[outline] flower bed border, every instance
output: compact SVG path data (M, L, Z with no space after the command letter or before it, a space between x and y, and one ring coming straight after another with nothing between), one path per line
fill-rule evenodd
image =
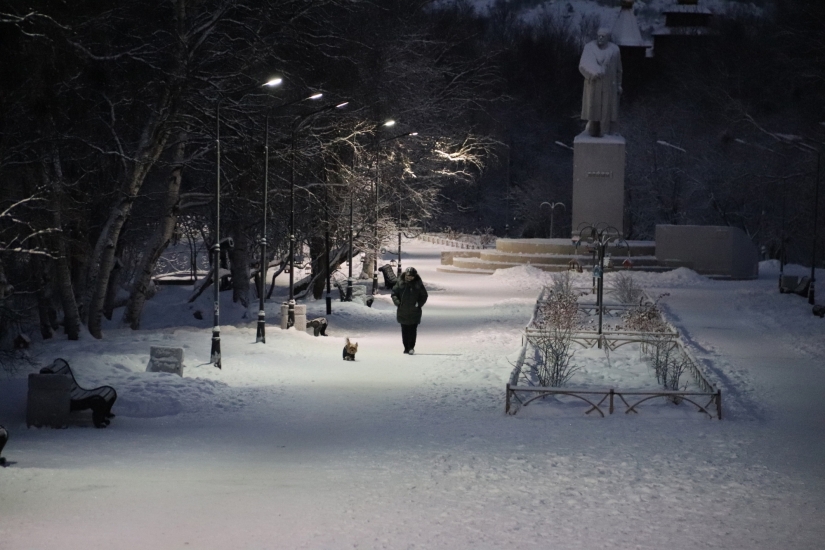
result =
M701 369L695 357L680 339L679 332L669 323L662 319L670 330L666 332L651 333L632 331L615 331L603 330L601 335L594 331L577 331L573 336L573 341L586 348L591 348L600 343L612 350L629 343L649 343L652 338L664 338L671 340L673 344L687 360L685 364L702 392L689 392L666 390L647 392L613 390L604 390L553 388L537 386L522 386L518 383L528 350L534 337L541 332L533 327L541 304L546 301L550 289L546 286L538 296L531 318L525 329L520 354L506 387L506 400L505 413L516 414L521 406L525 406L536 399L546 395L570 395L591 404L587 414L595 410L605 417L600 405L609 398L609 414L614 412L614 398L617 394L627 407L626 412L638 412L635 407L652 398L661 397L673 400L685 400L695 405L699 410L713 417L707 410L715 402L717 419L722 420L722 401L721 390L711 383ZM623 396L642 396L644 398L631 405L625 400ZM626 311L632 306L614 306L604 306L605 310ZM693 397L708 397L709 401L703 406L691 399ZM583 304L579 309L586 312L599 307L591 304ZM601 395L602 399L598 403L594 403L585 395ZM519 393L525 394L532 393L538 394L531 397L520 397ZM646 292L643 299L652 303Z

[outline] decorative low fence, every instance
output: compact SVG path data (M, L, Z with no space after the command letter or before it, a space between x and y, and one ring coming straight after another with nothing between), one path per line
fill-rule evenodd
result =
M484 243L480 237L475 235L462 235L458 238L451 238L441 234L427 233L429 234L421 234L418 238L424 241L462 249L482 249L495 247L495 238L491 239L489 243Z
M536 326L542 304L548 301L550 289L544 288L538 298L529 323L525 328L520 354L507 384L505 413L515 414L520 406L525 406L537 399L550 395L562 395L574 397L591 405L586 414L596 411L605 416L601 406L605 400L609 401L607 409L610 415L614 412L616 395L624 405L626 413L638 413L637 406L657 397L664 398L676 403L684 401L695 405L699 411L722 420L722 401L721 390L708 380L695 356L680 340L678 331L663 319L659 319L667 330L656 332L644 332L628 330L605 330L601 332L585 330L574 331L570 337L571 341L584 348L591 348L598 345L612 351L626 344L635 343L641 346L660 346L664 353L678 355L682 367L690 374L700 391L657 390L653 391L627 391L612 389L602 390L549 387L530 384L529 378L523 372L528 353L535 343L545 332ZM623 305L603 305L602 314L620 318L636 306ZM594 304L580 304L578 308L582 314L591 315L598 312L599 305ZM643 299L652 304L648 296L644 295ZM632 404L625 397L631 398Z
M647 392L627 391L617 391L612 388L606 391L602 391L524 386L512 386L508 383L506 387L506 403L505 412L509 414L516 414L510 411L514 400L518 400L519 406L525 406L537 399L550 395L563 395L577 398L592 406L584 414L589 414L594 411L605 417L602 407L605 400L609 400L607 405L609 414L613 414L615 407L615 397L619 398L625 406L625 413L639 413L635 408L644 402L658 397L662 397L675 402L687 402L696 406L699 412L705 413L711 418L715 415L718 419L722 420L722 402L721 389L714 393L700 392L666 391ZM624 397L630 397L638 399L631 405ZM595 399L588 396L601 396L601 400L594 403ZM705 399L709 399L703 406L700 402ZM532 394L531 398L527 398L525 394Z

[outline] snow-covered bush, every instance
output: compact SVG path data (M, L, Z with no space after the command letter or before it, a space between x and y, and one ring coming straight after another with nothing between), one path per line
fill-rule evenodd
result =
M477 239L479 245L486 248L488 245L492 244L497 240L492 227L487 227L483 229L477 229L473 232Z
M578 368L570 363L575 352L571 350L572 336L580 322L577 298L572 292L558 292L554 290L549 293L548 299L540 305L535 325L537 331L531 334L531 342L536 352L532 365L528 363L541 386L560 387L567 383Z
M573 284L570 271L564 271L560 272L556 272L552 274L552 284L551 286L552 290L555 294L574 295Z
M611 285L615 297L623 304L634 304L639 303L643 295L643 291L636 283L633 277L630 273L621 272L614 275L611 279Z
M679 347L662 315L658 305L660 300L668 294L661 294L653 303L641 304L626 314L624 318L625 327L630 330L642 332L644 336L640 346L642 356L652 367L658 383L667 390L680 390L680 377L687 367L689 359Z

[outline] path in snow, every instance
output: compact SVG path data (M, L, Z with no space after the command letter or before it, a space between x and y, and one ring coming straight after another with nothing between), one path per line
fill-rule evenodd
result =
M109 328L104 341L50 342L41 346L43 361L66 356L84 380L111 381L119 390L124 408L110 428L24 429L25 379L0 381L0 421L13 431L4 455L17 464L0 471L0 548L504 548L723 548L728 549L819 548L825 532L821 521L825 500L823 460L822 348L824 325L803 309L801 298L776 295L773 277L738 283L712 282L685 271L640 277L646 285L668 292L667 313L722 384L728 418L720 423L696 415L616 414L603 420L543 407L525 407L515 418L503 415L504 386L545 273L520 267L492 277L436 273L441 247L415 242L405 244L405 266L416 266L431 290L414 357L401 354L400 332L387 297L380 297L372 309L334 302L329 339L269 327L266 344L254 344L255 321L223 328L224 371L207 366L210 330L206 321L199 328L130 330ZM185 346L186 378L143 373L151 344ZM344 336L360 341L356 363L340 360ZM168 290L148 310L171 312L175 294ZM323 302L308 304L313 316L322 313ZM157 316L145 326L177 322ZM267 313L275 320L275 303Z

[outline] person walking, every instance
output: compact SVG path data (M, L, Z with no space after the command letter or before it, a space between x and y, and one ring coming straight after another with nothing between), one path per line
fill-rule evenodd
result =
M392 299L397 309L397 321L401 325L404 353L413 355L417 336L417 327L421 320L422 314L422 307L428 299L428 293L422 281L415 268L409 267L404 272L392 290Z

